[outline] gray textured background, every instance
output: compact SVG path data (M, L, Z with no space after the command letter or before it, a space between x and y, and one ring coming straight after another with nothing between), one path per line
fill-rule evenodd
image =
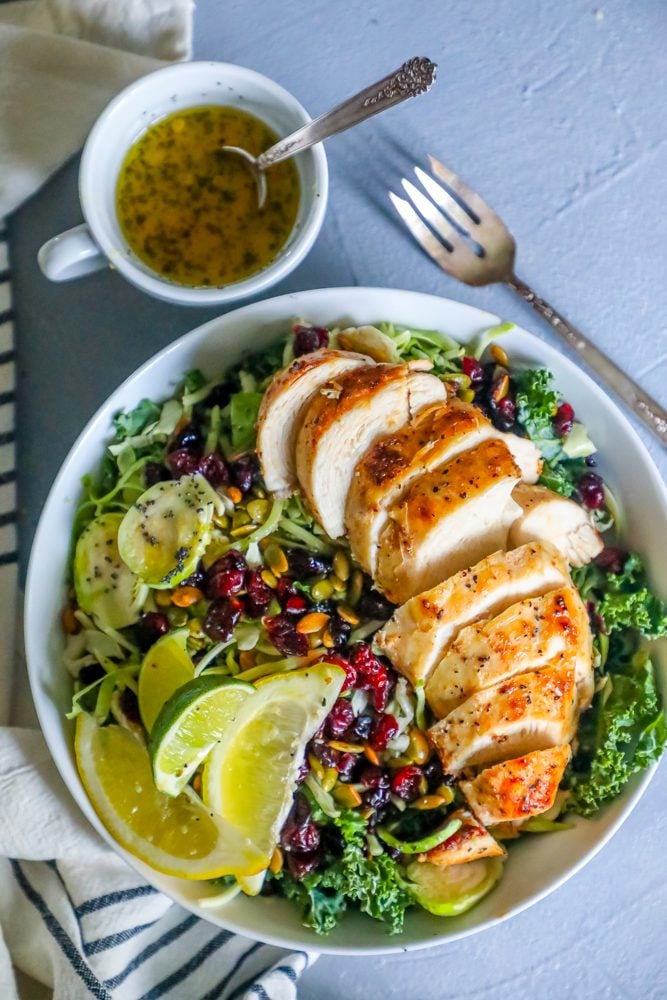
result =
M503 215L519 242L519 273L534 284L664 403L667 356L667 118L664 87L667 76L667 8L661 0L603 0L599 2L518 0L378 2L273 0L199 0L195 23L195 57L242 63L276 78L315 114L414 55L428 55L440 64L439 83L432 93L327 144L331 179L329 211L318 243L305 263L274 291L349 284L392 286L443 294L489 309L543 334L531 312L503 289L470 290L447 279L407 240L388 208L385 193L426 151L434 152L477 187ZM663 765L645 799L609 846L579 875L545 902L485 935L401 959L321 959L302 981L303 1000L479 998L663 998L667 996L665 855L667 770ZM50 285L38 272L34 254L43 240L81 220L76 193L76 164L70 165L14 217L11 229L20 372L20 440L21 551L24 561L49 483L82 425L116 384L156 350L217 312L173 307L144 297L110 272L67 285ZM643 434L664 476L667 466L665 454Z

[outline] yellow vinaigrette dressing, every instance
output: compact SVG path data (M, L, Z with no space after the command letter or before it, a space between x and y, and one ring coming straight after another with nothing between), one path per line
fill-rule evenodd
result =
M116 192L117 215L123 234L134 253L156 273L174 282L194 287L227 285L245 279L270 264L287 241L296 220L300 191L298 172L293 161L285 161L267 170L267 198L263 210L258 209L256 182L250 169L238 156L223 154L220 149L223 144L241 146L256 156L278 141L278 137L264 122L244 111L228 106L200 106L176 112L153 124L131 147L120 169Z

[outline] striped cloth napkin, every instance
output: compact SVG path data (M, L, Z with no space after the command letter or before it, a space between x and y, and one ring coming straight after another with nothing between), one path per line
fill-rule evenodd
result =
M26 0L7 4L0 1L0 93L12 95L0 104L0 594L0 827L0 1000L18 1000L13 966L53 990L54 1000L157 1000L164 997L176 1000L295 1000L299 976L317 956L304 952L291 952L252 941L197 918L148 885L98 837L70 798L38 730L10 727L11 682L25 671L20 640L12 643L20 613L17 570L15 428L16 370L7 229L1 218L35 190L81 144L96 115L120 88L160 63L118 48L169 59L186 58L190 51L192 0ZM41 137L30 151L11 139L13 134ZM30 985L23 1000L34 1000Z

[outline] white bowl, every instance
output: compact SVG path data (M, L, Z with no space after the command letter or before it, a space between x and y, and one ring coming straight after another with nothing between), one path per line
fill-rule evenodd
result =
M116 213L116 188L118 175L128 149L151 124L176 111L200 105L230 105L249 112L261 119L283 138L312 120L304 108L289 92L269 78L242 66L215 62L189 62L167 66L137 80L115 97L99 116L85 143L79 174L79 197L87 226L79 226L48 241L40 250L37 258L44 273L53 280L69 280L110 264L136 287L158 298L186 305L212 306L252 297L286 277L305 257L319 234L326 208L328 188L328 167L322 143L295 156L300 182L300 202L293 230L275 260L254 275L221 287L190 287L166 280L151 269L132 251L121 230Z
M594 856L626 818L648 785L655 767L634 778L620 797L592 820L578 820L572 830L552 836L527 838L512 848L503 881L480 905L457 919L438 918L416 909L408 914L404 932L398 937L387 936L383 926L362 915L349 914L334 934L321 938L301 925L298 911L278 898L237 899L216 913L200 908L196 901L208 887L161 875L139 863L111 840L89 803L77 773L72 750L72 726L63 716L70 706L71 682L61 661L63 641L59 620L73 515L83 475L97 467L110 434L112 414L147 397L159 400L169 396L185 371L197 366L213 376L238 360L244 351L260 349L286 330L294 317L305 317L317 325L362 324L384 320L445 331L464 342L498 320L495 316L449 300L398 290L343 288L296 293L253 304L206 324L163 349L120 386L94 416L75 443L50 492L36 533L28 574L26 600L26 642L30 682L42 729L58 768L80 808L103 837L152 884L195 913L216 924L269 943L350 955L406 951L440 944L486 929L535 903L565 881ZM512 359L547 366L600 448L600 471L622 499L627 519L626 541L646 557L655 587L667 592L667 494L648 453L630 425L600 387L565 358L532 335L517 328L502 341ZM667 656L657 651L664 691L667 674Z

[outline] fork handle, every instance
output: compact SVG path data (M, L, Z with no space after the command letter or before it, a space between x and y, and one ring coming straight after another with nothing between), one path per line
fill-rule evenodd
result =
M656 435L663 445L667 447L667 411L624 372L616 363L611 360L545 300L539 296L525 283L514 275L508 281L509 286L541 316L548 321L552 328L565 344L573 350L579 357L634 413Z

